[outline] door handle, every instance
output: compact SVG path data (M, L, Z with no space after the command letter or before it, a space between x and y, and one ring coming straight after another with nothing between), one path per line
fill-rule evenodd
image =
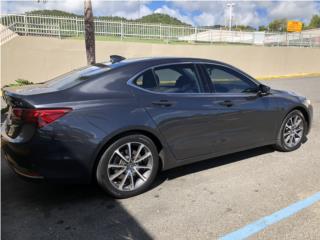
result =
M223 101L217 103L223 106L229 107L233 106L233 102L230 100L227 100Z
M173 105L174 103L175 102L171 102L167 100L158 100L160 101L156 101L152 102L152 104L158 106L169 107Z

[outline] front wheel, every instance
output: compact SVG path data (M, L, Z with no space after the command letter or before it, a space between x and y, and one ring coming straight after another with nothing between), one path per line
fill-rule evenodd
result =
M98 184L109 194L117 198L126 198L137 195L147 190L155 179L158 170L159 162L159 158L157 149L151 139L143 135L136 134L121 138L109 146L100 159L97 169L96 175Z
M298 110L294 110L287 115L283 121L278 134L278 139L276 145L275 144L276 149L282 151L287 152L292 151L298 149L301 145L306 134L307 127L307 123L305 119L303 114Z

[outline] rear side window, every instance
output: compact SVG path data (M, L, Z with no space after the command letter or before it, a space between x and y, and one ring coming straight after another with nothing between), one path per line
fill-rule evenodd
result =
M87 67L73 71L57 77L57 78L51 80L44 83L46 87L54 88L58 90L69 88L76 85L81 82L91 79L92 79L110 70L111 68L106 65L100 64L102 65L99 65Z
M205 69L208 74L211 81L213 85L215 92L220 93L245 93L256 92L257 88L256 84L232 70L217 66L209 65L205 65Z
M195 67L191 64L176 64L178 65L173 65L161 67L158 67L153 70L149 70L140 75L135 81L135 84L140 87L152 91L170 93L200 93L200 84L196 74Z

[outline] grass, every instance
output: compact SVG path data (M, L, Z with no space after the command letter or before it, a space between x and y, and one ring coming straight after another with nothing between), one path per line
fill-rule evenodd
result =
M110 41L125 42L146 43L162 44L181 45L250 45L252 44L238 43L231 43L211 42L213 43L207 42L186 41L171 40L165 39L148 39L133 37L127 37L122 39L118 36L95 36L95 40L98 41ZM62 38L66 39L84 40L84 36L75 36L73 37L64 37Z
M15 87L29 85L34 84L34 83L24 79L19 79L15 80L15 83L10 84L6 85L1 88L2 92L1 90L1 96L4 94L2 93L4 89L4 88L9 87ZM7 104L5 108L1 108L1 114L3 114L7 112L9 108L9 107Z
M6 88L7 87L14 87L28 85L34 84L34 83L24 79L18 79L14 81L16 82L14 83L13 83L3 86L2 89Z

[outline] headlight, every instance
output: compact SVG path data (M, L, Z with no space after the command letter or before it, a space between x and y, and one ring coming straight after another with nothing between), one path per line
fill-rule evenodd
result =
M307 99L304 101L306 105L311 105L311 100Z

